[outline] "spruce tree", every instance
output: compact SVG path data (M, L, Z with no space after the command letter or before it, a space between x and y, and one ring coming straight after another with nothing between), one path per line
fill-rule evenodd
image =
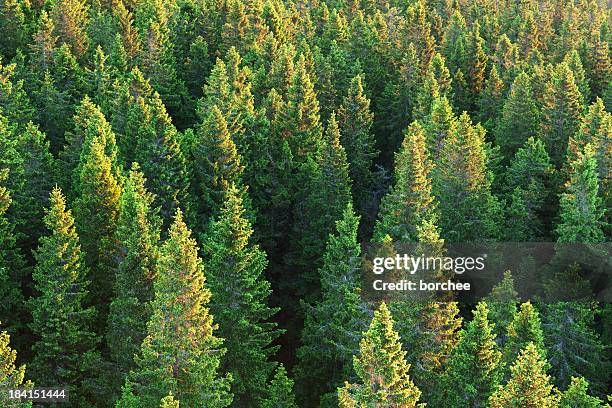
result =
M21 270L23 267L23 260L16 243L13 226L7 218L6 213L11 205L12 200L9 192L5 186L6 180L9 174L8 169L0 169L0 284L0 296L2 296L3 301L0 307L0 318L9 333L16 337L21 329L26 315L23 309L23 303L24 299L21 286Z
M507 384L499 387L495 393L489 398L489 406L492 408L509 408L518 406L528 408L553 408L558 407L559 401L559 396L557 391L550 382L550 376L546 374L546 360L542 357L541 353L533 343L528 343L516 360L511 369L512 374Z
M277 348L271 344L280 334L270 319L279 310L268 306L268 298L271 293L270 283L265 279L264 272L267 265L266 254L257 246L250 242L253 231L249 222L245 217L241 191L234 184L230 184L225 192L223 207L210 225L203 239L202 250L208 285L212 294L210 306L211 312L219 322L218 336L223 337L228 351L221 360L221 366L223 370L231 373L233 378L232 390L234 395L234 406L252 407L262 394L267 380L274 368L274 364L268 360Z
M483 406L500 382L501 378L501 354L497 348L493 326L488 319L488 308L486 303L480 301L473 314L473 318L461 332L458 344L452 351L449 357L446 370L442 379L444 386L444 392L436 398L441 398L440 402L444 405L448 404L454 407L464 407Z
M189 216L191 209L188 193L189 181L187 163L180 145L180 135L173 124L159 95L155 92L149 102L142 97L137 98L133 121L138 124L136 138L134 160L140 164L147 181L147 189L156 196L155 205L161 208L160 214L164 222L164 231L168 228L171 222L171 218L177 208L181 208Z
M549 236L553 215L556 211L556 205L554 199L556 176L555 170L546 151L545 146L541 139L529 137L523 146L519 148L506 170L503 188L508 201L513 205L520 201L524 207L525 216L523 224L512 224L515 220L511 213L508 217L506 235L509 241L537 241Z
M491 175L487 167L488 163L487 151L484 140L485 130L479 125L473 126L470 117L464 112L458 122L457 128L444 143L440 158L439 171L434 173L434 195L439 199L440 219L440 228L442 232L442 237L451 242L462 242L491 239L497 237L499 233L497 224L500 216L499 202L490 192Z
M0 333L0 384L9 389L28 388L32 386L31 382L25 380L26 365L16 366L17 353L10 345L10 336L5 330ZM5 389L0 397L0 402L4 408L23 408L32 407L31 402L17 402L8 398L8 393Z
M338 389L339 407L345 408L361 406L395 406L408 408L425 406L418 403L421 393L411 380L408 374L409 366L405 360L406 351L402 351L398 333L393 330L393 319L386 305L383 302L375 313L368 330L363 333L363 337L360 343L360 354L353 358L354 368L360 383L352 384L346 382L344 387Z
M432 103L430 116L426 119L423 125L426 131L428 148L431 153L432 162L438 162L444 143L450 139L450 135L456 131L457 123L457 119L454 114L452 107L449 101L445 96L439 99L435 99Z
M520 351L524 349L529 343L533 344L541 354L542 358L546 358L546 350L544 344L544 338L541 324L538 312L531 303L528 301L521 304L520 309L515 314L507 329L507 338L503 352L503 358L507 368L509 368L519 355Z
M567 388L571 381L571 377L583 377L590 383L590 389L596 394L603 394L606 389L606 383L612 371L612 365L609 358L604 351L605 347L602 343L597 333L593 330L594 320L594 312L588 303L568 302L556 302L546 306L543 316L544 339L555 384L561 389Z
M429 158L425 134L421 125L417 122L413 122L407 130L402 148L396 157L394 174L395 182L388 194L382 200L379 213L379 220L376 225L374 235L374 240L381 240L384 235L390 235L394 241L415 242L417 238L417 229L425 221L436 222L436 205L432 192L431 178L430 174L433 166Z
M119 204L119 216L117 220L116 240L120 248L113 286L114 297L110 305L106 337L106 341L117 380L121 382L134 366L134 357L146 334L146 323L151 315L150 304L153 298L153 282L157 272L157 260L160 235L161 220L158 215L158 209L153 207L154 196L145 189L145 180L137 163L134 163L124 185Z
M514 153L526 142L528 138L536 135L538 131L539 121L539 113L534 98L529 76L522 71L516 78L511 87L508 97L504 103L495 133L496 142L500 147L506 163L516 154Z
M157 266L157 277L154 282L155 298L152 303L152 315L147 325L147 335L143 341L139 354L135 357L136 368L129 373L128 380L132 385L135 395L140 398L144 406L155 406L171 391L185 408L206 406L212 408L229 406L233 398L229 390L231 377L220 377L217 373L225 349L221 348L222 340L214 335L217 325L213 323L213 317L208 308L211 296L210 290L203 285L205 280L202 262L198 256L196 243L184 222L182 212L178 209L167 238L161 248ZM124 393L118 404L130 397Z
M375 180L373 172L374 161L378 155L372 130L374 117L370 109L370 101L365 94L361 76L357 75L351 80L347 95L338 114L340 129L341 144L345 149L349 165L349 176L352 181L352 192L355 204L360 214L364 216L371 205L371 196Z
M80 58L87 52L89 45L89 38L87 32L87 26L89 22L89 6L85 0L65 0L67 1L55 2L52 15L55 26L55 32L61 42L68 44L75 55Z
M349 170L345 151L340 142L339 127L333 114L329 121L322 144L315 158L311 158L298 168L298 177L303 177L303 184L296 193L293 211L294 227L291 233L291 244L292 244L290 264L297 267L303 272L301 276L302 281L300 291L309 297L314 296L318 293L316 270L321 264L320 255L324 250L326 238L333 229L335 222L340 219L349 202L352 202L351 193L351 182L348 174Z
M77 228L85 255L85 260L90 272L91 288L89 301L95 304L98 312L96 324L96 332L102 336L105 329L109 303L112 296L112 288L117 255L119 250L116 240L116 233L121 187L113 172L111 159L105 154L103 142L99 137L95 137L90 143L88 150L82 158L82 165L80 173L80 195L75 202L75 218Z
M276 369L275 373L268 386L266 399L265 397L260 404L260 408L297 408L295 401L293 387L294 389L294 384L293 380L289 378L283 365L280 363Z
M607 408L611 405L606 404L600 399L588 393L588 381L581 377L572 377L569 387L562 393L559 408Z
M301 336L302 346L297 350L298 364L295 370L297 380L299 384L300 400L309 406L315 406L317 401L312 399L313 395L320 395L320 405L326 407L337 406L336 390L346 378L353 378L352 357L358 353L361 333L367 329L368 313L369 308L363 301L359 293L360 281L360 258L361 250L357 237L359 220L349 203L345 210L342 219L336 222L336 231L329 235L323 259L323 265L319 270L322 298L312 305L307 306L304 327Z
M583 242L588 243L596 243L605 241L603 230L605 225L604 217L605 211L602 205L602 199L598 196L599 186L597 174L597 163L593 149L591 145L586 145L583 152L579 152L577 158L570 165L570 178L566 184L564 192L560 195L560 221L555 230L558 242L567 243Z
M80 246L71 211L66 209L66 203L60 189L55 187L50 196L50 207L47 211L44 220L50 234L41 238L35 256L37 263L33 273L35 296L28 301L32 314L32 322L30 326L37 339L33 347L32 377L39 386L48 385L65 384L69 389L71 401L76 404L90 405L92 403L89 386L96 375L99 358L96 348L99 339L92 330L95 308L85 306L89 283L87 279L88 272Z
M583 98L575 82L574 76L567 64L563 63L556 67L552 77L546 84L541 116L540 135L545 142L549 154L553 163L558 169L562 163L563 157L567 148L569 137L573 135L578 129L580 119L583 112Z
M244 168L226 121L222 111L214 104L193 136L193 140L188 140L192 182L192 199L197 205L198 231L203 232L211 218L219 214L223 206L228 189L232 184L241 190L242 199L246 199L245 190L242 184L242 176Z
M517 311L517 304L519 300L517 291L515 290L514 280L510 271L506 271L501 282L495 286L487 297L486 301L489 307L489 313L490 321L495 324L494 329L498 345L503 346L507 338L506 334L509 324L512 322Z

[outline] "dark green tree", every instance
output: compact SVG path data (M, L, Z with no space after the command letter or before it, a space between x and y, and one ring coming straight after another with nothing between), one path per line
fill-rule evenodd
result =
M375 313L369 328L363 335L360 345L360 354L353 358L354 369L360 382L356 384L346 382L344 387L338 389L339 407L346 408L361 406L376 406L421 407L425 405L418 403L421 393L411 380L408 374L409 366L405 360L405 353L402 349L398 334L393 330L393 319L386 305L383 302Z
M260 404L260 408L297 408L295 401L293 387L294 389L294 381L288 377L285 369L283 365L279 364L275 372L274 376L271 380L267 390L267 395Z
M143 406L156 406L171 391L184 407L228 407L231 403L233 395L229 392L231 377L220 377L217 373L225 349L221 348L222 340L214 335L217 325L213 323L213 317L208 308L211 296L210 290L206 288L202 262L199 257L196 243L184 222L182 212L178 210L168 234L168 238L161 247L154 286L155 298L152 303L152 315L147 325L147 335L143 341L139 354L135 357L136 368L131 371L127 381L133 384L134 395L141 400ZM118 405L130 398L130 393L124 393Z
M225 193L223 205L209 227L203 239L202 250L208 285L212 294L210 306L211 312L219 322L218 336L223 337L228 351L221 360L222 369L232 374L233 380L232 389L234 396L234 407L251 407L262 396L265 385L274 368L274 363L269 360L278 348L272 345L281 333L270 319L279 309L268 307L268 298L271 293L270 285L263 274L267 265L266 254L258 246L251 243L252 227L245 217L242 193L234 184L229 184Z
M66 203L60 189L55 187L50 196L50 206L44 219L50 234L41 238L35 256L37 263L33 273L35 296L29 299L29 305L32 312L32 322L30 326L36 337L35 343L32 349L34 356L31 365L32 378L40 385L66 384L69 389L71 402L81 405L92 405L90 383L96 378L99 356L96 349L99 339L92 329L95 312L94 307L86 307L85 302L88 295L88 273L81 250L71 211L66 209Z

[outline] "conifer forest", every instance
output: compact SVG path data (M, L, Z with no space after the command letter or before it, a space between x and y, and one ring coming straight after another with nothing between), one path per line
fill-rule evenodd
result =
M612 9L608 0L0 0L0 408L34 407L115 408L609 408L612 401ZM469 302L456 295L428 301L373 301L363 294L363 260L366 246L392 252L396 243L428 244L442 254L455 243L544 243L604 248L603 275L594 280L589 266L576 262L558 269L537 268L536 276L521 277L521 270L508 268L482 297ZM537 296L523 296L525 280L541 289ZM57 400L34 397L41 389L56 389Z

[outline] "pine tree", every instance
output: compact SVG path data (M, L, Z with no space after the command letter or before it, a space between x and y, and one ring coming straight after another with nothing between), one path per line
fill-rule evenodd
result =
M508 408L518 406L528 408L553 408L558 407L559 401L559 397L558 393L550 382L550 376L546 374L546 361L542 356L535 344L529 343L523 350L514 364L511 369L512 373L510 380L506 385L500 386L496 392L490 397L489 402L491 408Z
M439 160L445 142L449 140L451 135L456 131L457 123L457 119L454 114L452 107L449 101L446 97L442 97L433 101L430 115L425 121L423 125L426 131L428 148L431 153L431 158L434 163Z
M0 170L0 284L0 296L2 296L3 301L0 307L0 318L2 322L8 322L4 325L12 335L16 336L22 328L23 321L25 317L23 306L24 297L23 296L19 271L23 266L23 260L16 243L13 226L7 218L6 213L11 204L11 197L9 192L5 186L6 179L9 174L8 169L5 168Z
M75 55L80 58L87 52L89 45L89 38L87 32L87 26L89 22L89 6L85 0L67 0L65 1L55 2L52 12L53 20L55 24L55 32L61 42L68 44Z
M543 317L544 338L553 377L557 386L561 389L567 388L571 381L571 377L583 377L589 382L591 390L596 394L603 394L606 389L606 383L612 371L612 364L604 351L605 347L602 343L597 333L593 330L594 318L594 313L589 304L574 302L558 302L547 305Z
M528 138L536 135L538 131L539 119L539 113L534 98L529 76L522 71L516 78L512 85L508 96L503 106L495 134L497 144L499 145L506 162L512 158L518 149L526 142Z
M44 133L43 134L35 124L28 123L23 131L17 137L17 147L23 160L23 179L28 181L15 191L15 197L19 207L16 211L15 218L19 221L16 226L19 236L19 246L30 260L37 239L44 234L44 208L48 206L48 198L53 186L52 184L57 172L55 160L50 152L50 145Z
M296 193L293 216L294 220L291 242L293 246L290 264L303 271L300 291L309 297L318 294L316 270L321 264L320 255L324 250L326 238L333 229L334 222L339 220L351 199L351 182L348 174L349 170L345 151L340 142L339 127L333 114L329 122L325 133L325 137L315 159L309 158L307 162L298 168L298 177L303 177L304 183Z
M198 231L205 231L208 221L214 216L218 215L224 203L228 189L233 184L242 191L243 200L245 196L245 190L242 184L242 176L244 168L226 121L222 112L215 104L210 110L202 123L198 128L194 136L194 140L188 141L192 179L193 179L192 191L193 199L198 205Z
M134 163L123 188L119 204L119 216L117 222L116 240L120 246L119 258L113 285L114 298L110 304L106 340L117 379L121 381L134 365L133 356L137 353L146 333L146 323L151 315L150 304L153 298L153 281L157 272L157 260L161 221L157 213L158 209L153 207L154 197L145 189L145 180L137 163Z
M394 241L415 242L417 238L417 228L427 221L436 222L436 204L433 197L430 173L433 167L427 151L425 133L421 125L417 122L413 122L407 130L402 147L395 160L395 182L390 191L382 200L379 213L379 220L375 227L374 240L381 240L384 235L390 235Z
M301 335L301 346L297 353L299 361L295 371L296 378L299 384L300 399L305 404L315 405L317 401L311 397L319 394L321 406L328 407L337 405L336 388L341 386L344 379L354 377L352 366L352 356L358 353L361 333L367 329L369 307L363 301L359 293L360 281L360 256L361 250L357 237L359 217L355 215L350 203L345 210L342 219L336 222L336 231L329 236L323 258L323 265L319 270L322 298L312 305L307 306L304 328Z
M528 301L521 304L520 309L515 314L507 329L507 340L503 352L503 356L506 366L509 368L519 355L520 351L522 350L530 343L534 345L540 353L544 360L546 357L546 350L544 346L544 337L538 312L531 303Z
M434 173L434 195L439 199L440 219L440 228L442 232L442 237L451 242L463 242L495 238L498 234L499 204L495 196L491 195L490 186L491 175L487 169L488 159L484 141L485 131L480 125L473 126L470 117L464 112L458 122L457 129L449 135L444 144L440 159L439 170Z
M554 202L554 197L556 178L555 170L546 151L545 146L541 139L536 139L529 137L523 146L518 149L505 173L505 182L503 187L508 198L513 206L520 200L525 211L524 224L516 224L516 219L510 214L507 220L508 229L506 233L508 240L535 241L548 237L553 215L556 211L556 206Z
M510 271L506 271L501 282L495 286L487 297L486 301L489 307L489 317L491 322L495 325L494 328L498 345L503 346L507 338L506 334L509 324L512 322L517 311L517 304L519 300L517 291L515 290L514 280Z
M4 66L0 60L0 110L5 117L13 124L22 126L32 119L34 114L30 99L26 93L24 80L19 78L16 71L18 67L15 62Z
M609 46L608 41L604 41L597 39L594 52L594 62L591 75L591 87L593 95L603 97L606 89L609 89L610 85L610 80L612 76L612 66L609 54Z
M556 67L552 77L546 84L541 118L540 135L545 142L552 161L558 169L561 164L568 144L568 140L578 129L579 123L583 109L583 98L575 82L574 76L567 64L563 63Z
M343 408L362 406L394 406L407 408L425 406L418 403L421 393L411 380L408 374L409 366L405 360L406 352L402 351L399 336L393 329L393 322L390 312L383 302L375 313L369 328L363 335L360 345L360 354L353 359L355 371L361 383L353 384L346 382L344 387L338 389L339 406Z
M602 201L598 194L599 187L597 173L597 164L592 146L586 145L583 152L579 152L577 159L570 164L570 178L565 187L565 191L560 195L560 221L555 230L558 242L567 243L581 242L588 243L604 242L603 228L605 224L604 217L605 212L602 206Z
M111 160L105 153L103 141L96 136L90 143L88 150L82 158L82 165L80 173L80 195L75 202L75 219L85 256L85 261L90 271L91 289L89 301L95 304L98 312L96 326L96 333L103 334L108 312L109 301L112 296L112 288L118 248L116 237L117 220L119 215L119 202L121 191L121 187L113 172Z
M31 387L31 382L24 380L26 368L25 365L16 366L17 352L10 347L10 336L5 330L0 333L0 383L8 389L27 388ZM5 390L0 398L3 407L10 408L24 408L31 407L31 402L16 402L7 398L7 393Z
M296 160L301 163L305 162L307 156L315 154L322 142L322 127L319 114L319 106L313 86L312 79L307 71L305 57L301 55L291 80L287 95L287 104L285 112L283 114L283 125L281 135L287 139L293 155Z
M478 117L480 121L484 125L487 130L491 131L495 130L500 114L504 105L504 97L505 85L499 75L498 70L496 65L493 65L491 69L483 90L478 99Z
M276 369L274 376L270 382L267 391L267 395L260 405L261 408L297 408L294 398L294 381L288 377L284 367L281 363Z
M88 384L96 377L99 356L95 350L98 338L91 329L95 313L94 307L85 307L85 300L88 295L87 269L85 265L71 211L66 209L66 203L60 189L55 187L50 196L50 207L43 219L51 234L41 238L35 256L37 263L33 273L34 286L36 295L28 301L32 312L31 329L37 337L33 347L32 376L38 384L66 384L69 389L71 401L76 404L91 405Z
M570 385L562 394L559 406L561 408L608 408L609 404L605 404L602 400L594 396L588 395L588 381L581 377L572 377Z
M180 207L189 216L191 209L188 193L189 182L187 164L180 145L180 136L165 108L158 94L154 93L151 100L147 101L142 97L137 98L134 121L139 126L136 135L136 148L134 158L140 165L147 181L147 189L156 196L155 206L161 207L160 215L164 221L164 230L170 226L172 214Z
M444 393L436 398L444 398L440 401L445 405L450 405L454 407L462 407L483 406L500 382L501 378L501 355L496 346L493 326L488 319L488 308L486 303L480 301L473 314L473 318L460 333L460 340L449 356L446 372L441 380L444 385Z
M221 360L223 370L231 373L234 380L232 387L234 398L234 406L251 407L259 397L274 366L268 359L278 349L271 344L281 334L269 319L279 310L268 306L268 298L271 293L270 283L265 280L264 273L267 264L266 255L258 246L250 243L252 228L245 216L241 193L234 184L230 184L225 192L224 204L203 238L202 250L208 285L212 294L211 312L219 322L219 336L223 337L228 351Z
M573 50L565 55L564 61L571 70L574 76L574 79L579 91L583 98L586 103L591 99L590 95L591 95L589 80L586 73L584 68L579 54L577 50Z
M92 101L89 97L85 97L77 108L73 118L74 124L73 130L65 134L66 142L62 151L60 152L57 165L60 179L69 198L78 197L81 192L80 188L82 168L89 154L89 150L93 140L97 139L99 144L103 145L103 151L111 163L113 176L118 179L121 171L118 164L116 138L114 133L102 112Z
M0 55L9 58L13 57L17 49L23 46L25 42L28 27L26 26L27 20L26 13L29 11L27 5L18 0L10 0L4 1L0 8L0 31L5 34L0 41Z
M182 212L177 209L177 214L159 254L157 278L154 282L155 298L152 303L152 315L147 325L147 336L143 341L139 354L135 357L136 367L127 378L132 383L135 395L141 399L144 406L155 406L171 391L185 408L206 406L212 408L229 406L233 397L229 391L231 377L219 377L217 371L225 350L221 348L222 340L213 334L217 327L208 308L211 296L210 290L204 287L204 276L202 262L198 256L196 243L184 222ZM124 394L119 404L129 397Z
M371 203L371 193L373 189L374 177L373 171L374 161L378 155L372 130L374 117L370 109L370 101L365 94L361 75L357 75L351 80L347 95L338 114L338 119L340 127L341 144L345 149L349 165L349 176L352 181L352 193L359 213L364 216Z

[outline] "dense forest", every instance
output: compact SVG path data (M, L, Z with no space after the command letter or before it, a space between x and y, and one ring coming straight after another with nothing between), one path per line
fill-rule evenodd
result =
M545 242L607 245L612 242L612 89L610 6L603 0L0 0L0 379L2 407L31 407L33 402L9 400L7 388L67 387L70 401L43 406L143 408L279 408L490 407L494 408L607 407L612 389L612 295L602 299L580 263L539 278L544 296L522 298L516 271L509 270L484 299L470 304L453 298L423 302L370 302L362 296L362 255L367 244L390 248L399 242L424 243L444 251L447 244L466 242Z

